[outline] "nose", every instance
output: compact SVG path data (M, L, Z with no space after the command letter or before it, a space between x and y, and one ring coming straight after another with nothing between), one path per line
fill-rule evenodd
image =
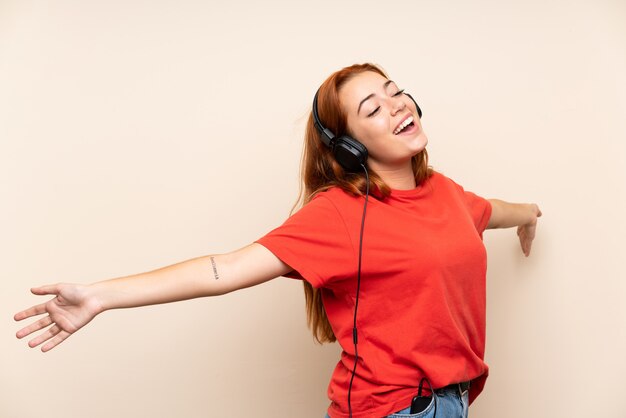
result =
M402 111L406 108L406 104L403 99L404 99L404 95L402 93L400 96L394 97L392 99L392 115L395 115Z

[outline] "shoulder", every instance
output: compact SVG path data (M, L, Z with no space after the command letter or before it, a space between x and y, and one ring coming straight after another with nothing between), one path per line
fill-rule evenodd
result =
M440 172L434 171L427 181L431 183L431 184L440 188L447 188L462 192L464 191L463 187L452 179Z
M431 175L426 181L437 184L456 184L453 180L446 176L442 173L438 171L433 171Z
M442 173L437 171L433 171L431 175L423 182L423 187L429 188L432 192L455 191L463 191L463 188L453 180Z
M363 196L353 196L342 189L338 187L333 187L325 191L319 192L306 204L305 204L301 210L307 207L333 206L338 210L345 208L346 206L357 205L362 205Z
M424 186L429 193L429 195L436 199L442 199L450 201L459 201L467 203L466 200L474 200L477 196L473 193L468 191L454 180L439 172L434 172L425 183Z

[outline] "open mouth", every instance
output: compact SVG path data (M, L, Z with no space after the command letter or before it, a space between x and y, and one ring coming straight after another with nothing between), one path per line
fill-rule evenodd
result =
M413 116L409 116L409 117L399 124L393 132L394 135L397 135L408 129L410 129L413 125L414 127L414 120Z

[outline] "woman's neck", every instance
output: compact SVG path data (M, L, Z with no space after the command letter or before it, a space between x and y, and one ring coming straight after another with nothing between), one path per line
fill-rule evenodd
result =
M378 168L372 167L381 178L391 189L398 190L410 190L415 188L416 186L415 176L410 163L408 166L404 166L400 168Z

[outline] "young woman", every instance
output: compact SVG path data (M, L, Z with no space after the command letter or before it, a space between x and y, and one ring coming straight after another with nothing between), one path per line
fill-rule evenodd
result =
M331 75L320 87L307 125L302 171L304 206L279 227L247 247L225 254L204 256L145 273L85 285L73 284L53 284L31 289L35 295L54 295L53 299L15 314L16 321L39 315L45 315L16 333L19 338L44 330L28 342L32 348L41 345L44 352L54 348L101 313L110 309L134 307L219 295L259 284L282 275L303 279L309 324L318 342L338 341L343 351L330 382L328 416L333 418L354 417L466 417L469 403L482 391L489 369L484 362L486 253L482 240L483 229L516 227L524 254L529 255L540 211L536 204L514 204L476 196L429 167L426 150L428 139L422 128L419 106L374 64L352 65Z

